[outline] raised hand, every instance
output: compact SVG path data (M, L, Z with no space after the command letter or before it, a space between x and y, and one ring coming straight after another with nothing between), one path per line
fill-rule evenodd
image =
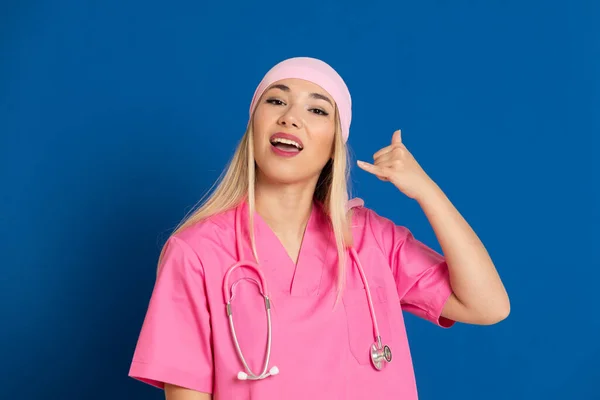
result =
M373 156L374 162L372 164L362 161L357 162L358 166L362 169L373 174L383 181L388 181L395 185L398 189L410 198L416 199L422 194L430 189L435 184L418 163L402 142L401 131L397 129L392 136L391 144L377 151Z

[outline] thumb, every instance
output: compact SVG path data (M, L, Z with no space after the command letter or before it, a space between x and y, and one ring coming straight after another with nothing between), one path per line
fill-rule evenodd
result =
M398 131L395 131L392 137L392 144L397 143L402 143L401 132L401 130L396 130Z

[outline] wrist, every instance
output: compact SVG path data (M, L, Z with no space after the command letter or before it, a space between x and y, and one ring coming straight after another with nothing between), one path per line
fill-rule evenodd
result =
M422 190L419 191L415 197L415 200L422 206L433 201L436 201L444 197L444 194L439 186L433 181L429 180L428 184L422 186Z

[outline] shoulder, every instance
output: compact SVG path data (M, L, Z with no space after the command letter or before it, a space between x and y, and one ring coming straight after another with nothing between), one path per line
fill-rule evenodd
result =
M365 238L369 237L383 246L391 237L396 240L400 240L410 235L410 232L407 227L397 224L390 219L381 215L371 208L365 205L363 200L358 199L352 199L349 203L349 211L351 214L352 227L354 234Z
M367 227L376 230L395 228L396 229L407 229L406 227L398 225L388 218L379 214L374 210L366 205L362 199L355 198L349 201L348 212L351 213L353 227Z
M215 236L227 234L234 229L234 214L235 210L231 209L208 217L191 225L172 236L191 244L199 240L213 239Z
M193 224L174 234L168 239L167 244L175 242L178 246L199 259L205 258L212 253L217 253L230 250L231 244L235 242L234 218L235 208L213 215Z

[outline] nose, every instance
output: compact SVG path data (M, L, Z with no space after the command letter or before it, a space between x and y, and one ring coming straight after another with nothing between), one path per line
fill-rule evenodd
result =
M301 128L302 124L301 120L294 114L293 107L291 107L286 110L286 112L281 115L278 121L278 122L281 126L288 127L292 126L296 128Z

